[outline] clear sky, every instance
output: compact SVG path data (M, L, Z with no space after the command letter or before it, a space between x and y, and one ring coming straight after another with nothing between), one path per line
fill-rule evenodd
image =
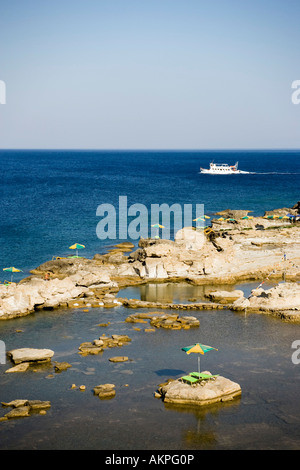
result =
M41 0L0 0L0 79L6 83L6 104L0 104L0 148L151 149L286 148L300 148L300 106L291 103L292 81L300 79L300 0Z

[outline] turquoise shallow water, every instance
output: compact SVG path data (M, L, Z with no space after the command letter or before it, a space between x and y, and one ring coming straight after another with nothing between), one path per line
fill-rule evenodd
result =
M1 388L0 399L6 402L18 398L50 400L52 406L45 416L38 415L0 423L0 449L44 449L163 450L244 449L298 449L300 444L300 412L298 396L300 383L299 365L292 364L292 342L300 338L300 327L269 316L231 312L226 310L192 312L200 321L200 328L187 330L168 330L158 329L152 333L144 332L145 324L133 325L125 322L126 316L133 312L121 306L114 309L96 308L84 313L82 309L38 312L27 317L0 323L0 337L4 339L8 350L20 347L37 347L54 349L55 353L53 360L69 362L73 367L59 374L53 372L53 366L43 366L20 375L3 373L12 364L0 365ZM168 406L153 396L157 386L168 378L176 378L197 368L197 356L187 356L180 348L198 341L219 348L201 358L201 369L220 374L241 384L243 397L232 402L203 408ZM83 342L95 339L104 333L108 336L112 334L128 334L133 341L121 348L107 349L101 355L81 357L78 353L78 346ZM93 387L102 383L115 383L117 396L110 400L101 400L92 394ZM175 301L194 293L182 285L172 294ZM131 361L115 364L108 361L109 357L126 354ZM86 392L69 389L73 383L86 386ZM241 286L247 293L254 284ZM106 328L97 325L110 321ZM2 417L7 410L1 407L0 412ZM134 330L132 326L141 326L141 331ZM126 288L122 294L129 295L130 291Z

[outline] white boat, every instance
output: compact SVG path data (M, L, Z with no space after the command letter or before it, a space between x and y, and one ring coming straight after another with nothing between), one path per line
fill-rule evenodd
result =
M210 168L209 169L205 169L200 167L200 173L209 174L220 174L224 175L233 174L246 174L250 172L238 170L238 162L235 163L235 165L230 166L227 164L219 164L211 162L210 164Z

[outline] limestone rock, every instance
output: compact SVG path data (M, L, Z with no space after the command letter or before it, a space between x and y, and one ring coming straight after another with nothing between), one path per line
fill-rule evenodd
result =
M15 364L19 364L23 362L49 362L54 355L54 351L47 349L22 348L20 349L16 349L12 350L7 353L12 360Z
M66 362L55 362L54 368L56 372L60 372L72 367L72 365Z
M112 362L125 362L129 360L129 358L125 356L117 356L109 358L109 361Z
M232 291L217 291L211 292L204 297L208 297L211 301L222 303L231 303L243 297L244 295L243 291L239 290L234 290Z
M222 402L231 400L241 395L241 389L240 385L222 376L218 376L214 380L202 381L194 385L184 383L179 380L174 380L162 385L159 390L164 402L168 403L192 405L198 405L200 406L212 404L218 402ZM211 373L207 372L205 373L209 374Z
M24 362L6 370L5 373L10 373L25 372L27 371L30 365L29 362Z
M93 390L95 395L99 396L99 398L112 398L114 397L116 393L114 384L103 384L96 386Z
M9 419L15 418L26 417L30 416L29 411L30 413L30 406L19 406L21 407L14 408L9 412L5 414L5 417Z

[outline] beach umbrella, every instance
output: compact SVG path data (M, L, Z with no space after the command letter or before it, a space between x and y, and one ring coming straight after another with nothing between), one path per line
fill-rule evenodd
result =
M4 268L3 271L10 272L11 272L11 283L13 278L13 273L16 272L21 272L23 271L14 267L6 267L8 268Z
M247 216L242 217L243 221L245 218L247 220L251 217Z
M202 215L204 216L200 216L197 218L192 220L195 221L200 221L198 220L204 221L206 219L210 219L210 217L206 215Z
M204 222L205 220L204 216L200 216L197 218L192 220L198 222L200 222L198 221ZM200 227L197 223L196 225L196 228L199 229L203 229L203 227L201 224Z
M85 246L81 244L76 243L74 244L68 248L71 249L76 249L76 256L78 256L78 249L82 249L86 247Z
M235 219L233 218L230 218L226 219L226 221L235 221Z
M155 238L159 238L158 231L159 233L159 228L165 228L164 226L157 223L158 224L154 224L150 226L156 228L157 228L157 236L156 234Z
M222 221L226 220L222 217L216 220Z
M212 350L217 350L215 351L219 350L215 348L210 346L199 343L195 343L195 344L181 348L184 352L189 355L189 354L194 353L198 354L198 371L200 374L200 354L203 355L208 352Z
M289 219L290 218L286 215L285 215L281 218L285 219Z

